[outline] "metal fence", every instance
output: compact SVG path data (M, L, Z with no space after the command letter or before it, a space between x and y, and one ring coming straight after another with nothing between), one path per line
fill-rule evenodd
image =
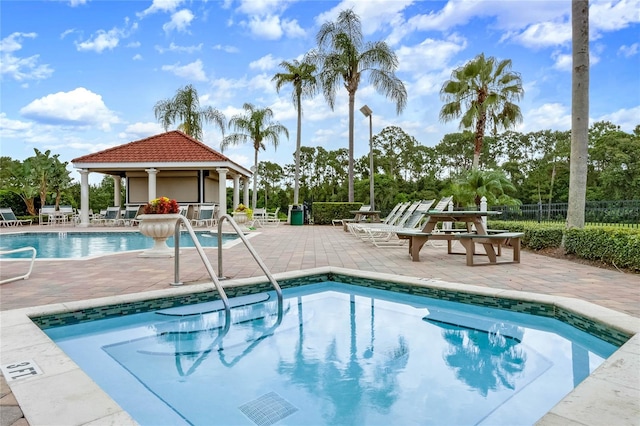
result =
M585 222L588 224L616 224L629 227L640 228L640 200L625 200L623 201L587 201L585 207ZM568 203L539 203L537 204L525 204L518 206L492 206L490 210L495 210L504 212L495 220L509 220L547 222L565 222L567 217Z

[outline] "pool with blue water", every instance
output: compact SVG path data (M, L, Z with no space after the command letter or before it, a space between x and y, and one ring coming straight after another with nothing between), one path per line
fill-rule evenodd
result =
M253 425L348 424L352 425L533 424L602 363L617 347L558 320L526 314L329 281L284 289L281 306L272 292L242 297L231 311L231 321L227 323L219 301L178 307L45 329L46 334L141 425Z
M37 252L36 259L77 259L123 252L150 249L153 245L153 239L145 236L136 231L131 232L30 232L0 235L0 250L5 251L25 247L34 247ZM198 240L203 247L217 247L218 241L218 234L207 231L197 232L196 233ZM181 232L180 247L194 247L193 242L187 232ZM29 258L32 253L15 253L17 254L4 255L3 258ZM234 234L223 234L223 243L234 240L238 237ZM166 241L170 247L174 247L173 236Z

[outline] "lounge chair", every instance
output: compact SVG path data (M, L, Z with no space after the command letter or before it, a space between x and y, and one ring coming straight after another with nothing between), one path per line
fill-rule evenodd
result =
M212 227L217 223L217 219L215 217L216 209L217 205L201 205L199 209L199 215L198 219L192 219L191 222L192 226L196 227L201 226L205 226Z
M279 210L280 212L280 207L278 207L273 213L267 212L265 212L265 215L261 222L262 226L278 226L280 222L280 220L278 216Z
M57 215L56 209L54 205L45 205L40 208L39 214L39 224L43 225L46 224L55 224ZM46 216L46 221L44 220Z
M134 226L138 225L140 221L137 219L140 209L141 205L130 205L125 207L124 213L121 218L119 218L117 223L126 226Z
M26 224L31 225L33 220L21 220L16 217L11 207L7 208L0 208L1 226L21 226Z
M384 219L381 223L369 223L371 222L363 223L356 222L348 223L347 226L348 230L352 232L354 235L358 236L363 228L377 227L377 228L389 226L397 226L402 224L400 222L405 215L407 216L420 204L419 200L413 203L409 202L403 203L398 203Z
M104 217L100 218L94 218L91 222L92 224L101 225L109 225L113 226L117 224L120 218L120 207L114 206L116 207L108 207L105 212Z
M371 242L377 247L399 247L407 243L405 240L397 238L397 232L412 230L418 230L428 213L435 200L427 200L419 203L417 207L406 217L404 217L400 225L393 226L365 228L363 236L361 238L365 241Z

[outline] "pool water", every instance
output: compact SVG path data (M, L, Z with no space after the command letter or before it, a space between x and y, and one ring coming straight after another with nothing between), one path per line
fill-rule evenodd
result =
M136 232L52 232L40 233L0 234L0 250L8 250L30 246L36 249L38 259L72 259L103 255L136 250L143 250L153 247L153 239ZM196 232L198 240L203 247L217 247L218 239L216 234L208 231ZM194 247L193 241L187 233L183 232L180 238L180 247ZM8 255L4 255L3 258L27 258L31 256L30 251ZM223 235L223 243L236 239L236 235ZM168 246L174 247L172 236L167 241Z
M272 425L347 425L533 424L618 348L554 319L331 282L285 289L280 313L275 295L254 295L254 303L233 308L228 329L218 301L46 329L46 333L93 379L141 425Z

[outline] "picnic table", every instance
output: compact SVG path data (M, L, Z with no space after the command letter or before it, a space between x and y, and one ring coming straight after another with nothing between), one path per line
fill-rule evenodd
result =
M448 254L453 254L452 249L452 240L459 239L465 248L468 256L472 257L475 251L475 244L471 235L480 236L485 236L490 239L492 238L482 222L483 217L498 215L502 212L492 211L438 211L436 212L428 212L428 219L421 231L397 231L398 238L409 240L409 252L410 256L413 261L419 261L419 254L421 249L428 240L447 240ZM436 225L440 222L463 222L466 226L466 234L464 230L436 230ZM488 256L493 260L497 257L492 244L485 244L484 241L477 241L483 243ZM475 225L475 233L472 234L472 225Z

